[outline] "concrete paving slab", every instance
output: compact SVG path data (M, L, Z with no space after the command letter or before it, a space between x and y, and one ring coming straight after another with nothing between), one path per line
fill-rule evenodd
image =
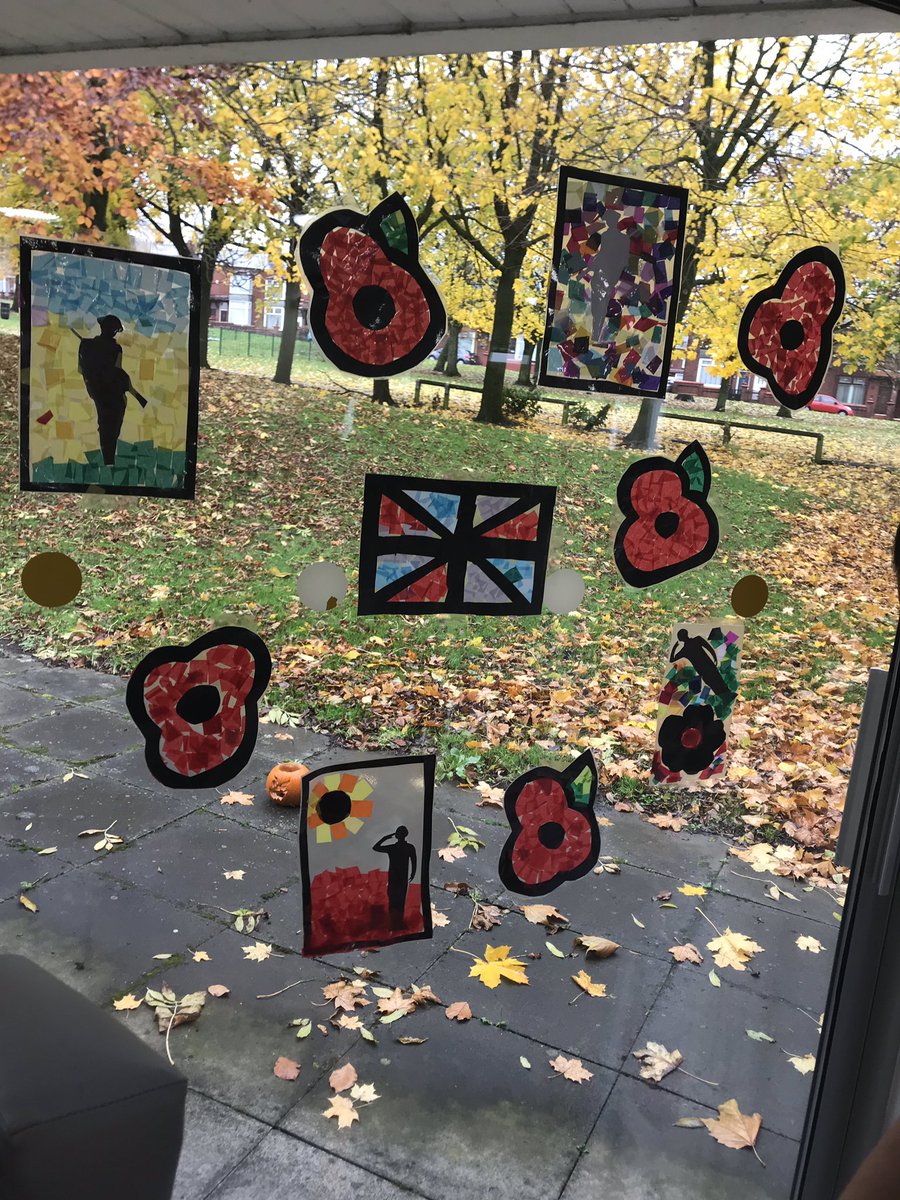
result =
M786 1001L762 996L722 979L720 989L713 988L704 972L677 967L665 985L636 1040L635 1050L651 1041L662 1043L670 1050L678 1049L684 1056L685 1071L718 1084L716 1089L678 1070L667 1075L661 1086L682 1096L714 1106L731 1096L740 1096L742 1111L761 1111L766 1129L797 1139L801 1137L812 1074L801 1075L788 1060L788 1055L816 1055L820 1035L816 1020ZM636 1078L642 1063L630 1055L623 1070ZM746 1030L768 1034L775 1042L752 1040Z
M430 1007L389 1026L378 1027L379 1046L360 1044L344 1057L356 1067L360 1082L373 1082L381 1099L361 1108L359 1122L348 1132L322 1116L331 1094L325 1078L288 1112L279 1125L308 1141L437 1200L477 1197L487 1200L544 1200L557 1194L568 1175L615 1078L611 1072L586 1063L594 1077L579 1086L554 1075L547 1064L555 1053L517 1035L473 1020L463 1024L447 1020L442 1009ZM461 987L446 999L470 998L476 1013L482 1008L468 987ZM428 1038L424 1045L399 1045L394 1039L400 1035ZM521 1065L520 1055L531 1063L530 1071Z
M571 954L572 936L564 933L550 939L545 929L529 924L523 917L512 914L488 933L474 931L464 935L455 947L483 958L486 946L511 945L514 956L527 963L528 986L502 982L495 990L468 976L472 960L452 950L421 977L446 1003L465 997L478 1015L543 1043L618 1070L656 998L670 968L661 960L623 950L603 961L587 961L583 953ZM607 985L606 997L592 997L580 992L570 978L584 968L595 982ZM545 944L549 940L569 955L564 959L555 957ZM528 958L529 952L541 955L539 961Z
M34 752L48 755L60 761L72 764L88 763L117 754L134 746L140 741L140 733L131 721L86 704L80 704L53 715L52 719L40 718L6 730L4 734L6 740Z
M127 684L127 679L84 668L72 668L61 665L50 666L31 659L12 659L4 658L0 670L7 684L65 700L89 702L124 695Z
M35 850L50 845L58 845L60 859L79 865L98 858L93 848L97 837L79 838L77 834L88 828L104 829L112 825L110 832L130 842L184 815L197 805L190 793L159 787L154 791L136 788L117 780L105 778L101 764L95 764L89 776L75 775L69 780L58 778L20 791L0 804L0 833Z
M838 924L833 914L842 912L838 902L839 893L833 888L811 887L803 882L772 875L768 872L756 874L743 862L731 856L726 861L716 880L715 890L813 920L819 921L833 928ZM769 893L774 886L784 895L774 896Z
M706 945L717 936L709 921L722 933L728 928L745 935L764 948L762 953L755 953L742 972L729 967L716 968L720 977L758 994L781 998L818 1014L824 1005L837 938L837 928L828 931L822 925L783 908L779 909L715 892L697 900L708 920L699 915L689 938L707 959L712 959ZM801 936L815 938L824 947L819 953L798 948L795 941Z
M0 901L19 895L23 881L33 882L42 876L49 878L55 877L67 869L68 864L54 856L37 856L18 845L0 838Z
M0 682L0 728L8 728L28 721L38 717L46 718L55 712L64 711L67 706L65 702L50 696L45 696Z
M164 900L155 899L143 890L125 887L87 867L70 871L40 884L28 894L40 908L37 914L27 912L12 900L0 906L0 946L4 951L24 954L98 1004L127 989L131 982L160 966L153 956L160 953L183 954L207 941L216 931L217 925Z
M270 1130L269 1126L193 1090L189 1090L186 1105L184 1138L171 1200L202 1200L242 1161Z
M420 1194L397 1186L334 1155L328 1154L278 1130L269 1133L205 1200L295 1200L314 1191L318 1200L345 1200L349 1197L363 1197L367 1200L408 1200Z
M611 1095L560 1200L593 1200L607 1196L616 1200L690 1200L787 1200L798 1148L796 1142L762 1130L756 1147L766 1166L760 1164L749 1149L736 1150L719 1145L704 1128L686 1129L672 1127L675 1121L684 1116L716 1117L718 1112L620 1075ZM741 1112L755 1111L737 1097Z
M69 769L66 765L48 756L28 753L17 746L0 744L0 796L7 798L13 797L26 786L52 778L61 778Z
M216 909L265 908L265 899L282 886L291 886L299 879L299 854L296 846L288 840L267 835L201 809L189 814L148 835L127 850L110 855L104 860L103 869L113 877L144 886L155 894L189 905L225 921L230 918ZM226 879L224 872L244 869L243 880Z
M249 961L243 952L249 943L232 930L223 930L202 945L211 961L194 962L190 957L160 971L150 986L169 985L179 996L221 983L231 989L228 998L209 997L198 1021L172 1031L172 1055L192 1087L257 1119L274 1124L349 1049L359 1041L359 1034L326 1025L332 1007L324 1002L322 987L340 978L340 974L296 955L273 956L261 962ZM145 1011L118 1014L145 1041L162 1052L163 1039ZM272 1071L278 1056L287 1056L302 1065L299 1079L292 1083L277 1078ZM289 1021L302 1017L324 1024L329 1033L323 1036L315 1026L310 1036L300 1041ZM268 999L257 999L260 995L278 992L299 980L304 982Z

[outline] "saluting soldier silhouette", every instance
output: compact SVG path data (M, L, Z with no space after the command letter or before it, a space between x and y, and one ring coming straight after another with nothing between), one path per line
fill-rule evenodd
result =
M416 874L417 858L415 848L407 841L408 831L406 826L400 825L393 834L384 835L373 845L373 850L387 854L389 859L387 892L391 929L397 929L405 927L405 911L408 886Z
M670 662L674 663L679 659L686 659L697 672L702 682L708 685L714 694L728 701L735 700L736 694L728 686L720 672L716 652L707 640L701 636L689 636L686 629L682 628L677 631L677 638L670 655Z
M117 445L123 422L129 392L144 408L148 402L135 388L128 373L122 367L123 352L115 338L125 329L120 319L111 313L98 319L101 333L94 338L86 338L73 330L79 338L78 367L88 393L96 405L99 439L103 460L106 465L114 465Z

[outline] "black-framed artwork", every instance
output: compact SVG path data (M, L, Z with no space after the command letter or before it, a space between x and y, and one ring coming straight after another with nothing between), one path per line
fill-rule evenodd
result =
M541 613L556 492L553 486L500 482L456 481L407 476L370 474L366 476L361 530L358 610L359 614L472 613L520 616Z
M80 492L101 490L111 494L193 499L195 488L199 400L200 260L26 236L20 240L21 313L20 430L20 487L27 491Z
M687 188L564 166L560 172L544 339L541 352L539 381L543 385L628 395L661 397L665 394L677 316L688 202Z

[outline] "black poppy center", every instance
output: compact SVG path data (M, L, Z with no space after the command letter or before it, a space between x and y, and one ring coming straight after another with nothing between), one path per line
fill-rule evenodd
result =
M565 835L565 831L564 826L557 822L551 821L542 824L538 830L538 838L541 844L547 849L554 850L559 847L563 840Z
M792 319L787 321L781 326L780 333L780 340L782 348L788 351L792 351L798 349L803 343L805 339L805 333L802 324L797 320Z
M393 299L386 289L377 285L367 285L360 288L354 296L352 303L354 314L361 325L370 330L379 330L385 328L396 314L396 307Z
M668 511L659 514L656 518L654 523L654 527L658 535L664 539L668 539L676 532L679 522L679 516L674 512Z
M177 702L175 710L178 716L190 724L197 725L202 724L214 717L219 710L221 699L217 688L208 684L200 684L188 689Z
M326 793L317 804L317 814L324 823L331 825L337 824L350 815L352 802L350 796L342 790L333 790Z

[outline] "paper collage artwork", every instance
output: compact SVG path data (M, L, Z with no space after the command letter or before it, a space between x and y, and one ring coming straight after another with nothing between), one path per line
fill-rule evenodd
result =
M564 167L560 175L545 334L540 369L540 384L635 395L664 396L676 322L688 196L686 189Z
M676 626L669 644L669 666L658 699L656 742L652 767L653 779L660 783L684 786L703 782L723 775L726 763L727 740L733 708L737 697L740 657L744 626L741 621L722 621L715 623L681 623Z
M413 214L403 199L395 192L366 215L347 208L332 210L312 222L301 235L299 246L300 263L313 291L308 320L315 339L325 355L342 370L355 375L378 378L393 376L421 363L435 347L446 329L446 311L437 289L419 263L418 232Z
M165 785L175 788L211 787L227 782L240 772L252 756L258 730L258 701L265 691L271 675L271 658L265 645L256 633L238 625L216 628L186 646L165 646L148 653L132 673L126 691L126 707L145 738L145 758L150 772Z
M366 475L360 550L358 613L362 614L443 612L527 615L541 612L556 491L552 486L436 480L417 477Z
M427 755L354 761L318 768L304 778L300 815L300 849L303 904L303 954L317 955L432 936L429 872L435 757Z
M635 587L649 587L701 565L712 557L718 547L719 531L717 518L708 501L712 473L709 460L701 444L696 441L689 444L674 462L660 455L639 459L624 472L617 487L617 504L624 517L614 537L614 560L625 582Z
M802 408L815 398L831 360L833 329L842 311L846 289L841 261L825 246L814 246L795 255L781 272L774 286L762 290L751 299L743 313L738 332L738 349L744 364L767 382L776 400L793 411Z
M199 261L27 237L21 240L22 306L20 452L20 485L23 490L74 492L100 488L112 494L193 498L195 485L199 383Z
M597 769L591 752L587 751L577 757L562 771L546 766L537 767L517 778L505 792L504 805L511 832L501 852L498 871L502 883L511 892L532 896L547 894L564 882L582 877L595 866L600 850L600 832L593 809L598 783Z

